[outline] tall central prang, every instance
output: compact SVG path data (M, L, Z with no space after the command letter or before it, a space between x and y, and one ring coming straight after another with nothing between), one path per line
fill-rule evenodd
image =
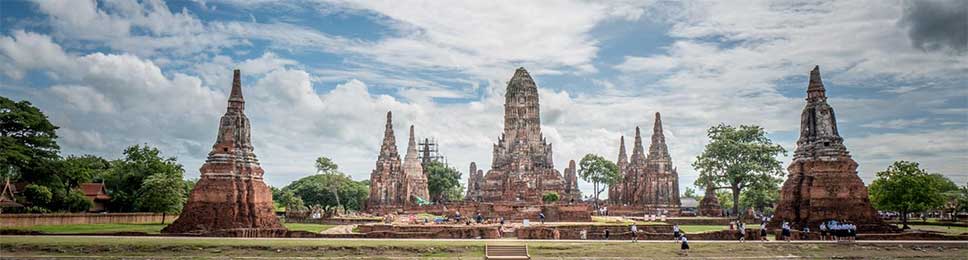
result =
M573 192L566 192L565 182L560 173L553 167L552 145L546 141L541 132L541 127L537 86L530 74L523 68L518 68L507 85L504 124L504 130L498 141L493 147L492 169L486 175L481 190L483 202L514 201L539 202L544 193L555 192L565 201L574 198Z

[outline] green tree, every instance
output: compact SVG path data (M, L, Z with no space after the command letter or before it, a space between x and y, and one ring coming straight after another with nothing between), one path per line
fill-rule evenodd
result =
M545 203L552 203L557 202L560 198L557 192L547 192L543 194L542 201Z
M103 181L103 176L110 168L110 162L100 157L92 155L75 156L71 155L63 159L62 168L60 172L61 178L66 187L76 187L81 183L85 183L95 181Z
M125 149L123 159L113 161L111 169L105 174L105 181L107 190L112 198L108 208L112 211L123 212L132 212L140 210L137 202L142 193L148 191L142 188L146 180L152 175L159 174L175 179L182 180L184 173L183 166L178 163L175 157L163 157L159 149L145 145L133 145ZM180 197L184 196L184 182L175 185L179 190L169 195Z
M135 208L141 212L148 212L163 213L162 223L165 223L166 214L176 214L180 212L186 200L184 195L185 183L180 174L155 173L145 179L141 187L138 191L139 195L135 201Z
M22 193L26 202L27 202L32 206L45 208L45 209L49 207L52 201L53 197L53 193L47 187L34 184L30 184L25 187Z
M0 96L0 169L13 168L23 176L16 176L25 181L35 183L42 180L46 180L53 171L40 171L42 166L58 159L59 147L56 142L56 131L57 127L50 123L45 115L28 101L15 102L5 97Z
M462 199L464 187L459 182L462 174L456 169L452 167L449 167L440 162L434 161L429 164L425 170L428 175L428 191L432 201L436 203L450 201L454 201Z
M620 177L617 165L601 156L593 154L587 154L580 160L578 174L584 180L593 183L594 189L593 193L595 196L596 209L598 206L600 193L604 191L608 186L612 185L618 181Z
M330 173L338 171L338 165L329 158L324 156L322 156L317 158L315 162L315 166L317 170L317 174L322 173Z
M746 188L742 193L739 200L742 208L752 208L758 211L766 213L771 213L774 205L779 199L780 187L782 180L779 178L771 176Z
M320 174L308 176L295 181L282 189L282 197L285 197L286 192L290 192L296 197L301 198L305 205L310 206L317 205L327 211L332 211L336 209L341 205L344 210L361 210L363 205L360 201L365 201L368 194L368 188L366 193L361 194L358 187L362 185L358 182L354 181L343 173L336 172L328 174ZM344 199L345 203L341 204L337 202L337 196ZM335 187L336 193L334 194L331 187ZM295 201L287 201L287 203L292 203Z
M723 124L709 128L707 134L710 139L710 143L706 145L704 151L692 165L700 172L699 178L693 183L697 186L705 188L708 183L712 183L714 189L727 189L731 191L733 202L740 201L740 195L745 189L758 186L784 175L781 163L776 156L787 153L783 147L774 143L768 138L765 130L758 126L752 126L742 125L738 128ZM732 212L740 213L740 203L732 203ZM741 214L736 214L737 218L741 218Z
M942 207L946 201L942 191L949 186L944 182L945 178L931 175L925 170L919 168L918 162L896 161L885 170L876 173L876 178L869 187L869 195L874 207L880 210L900 212L903 229L909 229L908 222L908 214Z
M686 188L682 196L682 197L686 198L690 198L700 201L702 198L703 197L698 194L697 194L695 189L691 187L686 187Z
M67 192L55 192L55 197L60 197L57 201L61 204L56 206L56 207L69 212L82 212L86 211L92 207L92 203L81 191L77 190L71 190Z

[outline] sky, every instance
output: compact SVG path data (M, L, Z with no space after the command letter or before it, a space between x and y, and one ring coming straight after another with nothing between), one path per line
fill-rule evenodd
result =
M789 165L797 134L810 69L819 64L831 106L837 111L839 128L866 184L895 160L917 161L930 172L944 174L960 185L968 185L968 1L950 0L903 1L883 0L818 1L490 1L350 1L333 0L269 1L5 0L0 3L0 96L33 102L56 125L63 156L89 154L118 159L126 146L147 143L184 164L187 178L195 178L215 139L219 117L224 113L233 69L241 69L247 116L251 119L253 143L269 184L279 187L314 173L313 160L320 156L330 157L355 180L367 179L376 164L386 112L392 110L398 150L405 152L407 128L414 124L417 138L436 138L448 163L465 174L471 162L489 170L493 145L501 134L505 85L518 66L529 70L539 86L542 132L554 148L555 167L563 171L568 162L591 152L616 161L620 136L631 142L635 127L640 126L647 147L655 112L661 113L670 154L680 175L680 191L692 185L698 174L691 165L709 140L704 131L719 124L763 126L773 141L790 151L781 161ZM591 194L592 184L580 182L584 194Z

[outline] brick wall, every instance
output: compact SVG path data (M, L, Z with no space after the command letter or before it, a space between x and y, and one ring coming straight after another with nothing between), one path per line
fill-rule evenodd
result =
M52 214L0 214L0 227L17 227L41 225L91 224L108 224L131 223L161 223L162 219L162 214L150 213L106 213L102 214L90 213L54 213ZM170 222L178 217L178 215L165 215L165 221Z

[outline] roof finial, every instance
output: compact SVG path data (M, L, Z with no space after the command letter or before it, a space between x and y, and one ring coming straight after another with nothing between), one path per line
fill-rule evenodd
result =
M810 73L810 77L807 92L807 100L814 100L820 98L825 98L825 88L822 81L818 64Z
M244 99L242 94L240 74L241 74L239 69L235 69L234 71L232 87L230 91L228 110L236 110L240 111L244 109Z

